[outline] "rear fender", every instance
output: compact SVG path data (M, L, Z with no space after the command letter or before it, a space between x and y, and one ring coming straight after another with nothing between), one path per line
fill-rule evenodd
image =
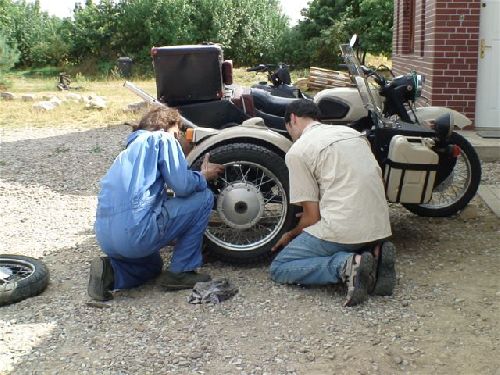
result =
M452 115L453 122L451 123L461 129L472 124L472 122L469 118L457 111L444 107L434 107L420 107L415 109L415 113L419 121L430 121L434 120L441 115L448 113ZM413 115L410 110L408 113L410 118L414 119Z
M200 140L190 152L186 158L189 164L190 165L202 154L222 143L235 142L245 139L245 141L252 138L261 143L263 142L271 145L285 153L290 149L292 142L284 136L277 133L262 125L240 125L218 131L214 129L204 132L206 136Z

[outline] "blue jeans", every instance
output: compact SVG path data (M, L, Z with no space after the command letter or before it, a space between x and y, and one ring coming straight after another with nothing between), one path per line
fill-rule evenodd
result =
M270 267L271 279L279 283L288 284L317 285L322 285L340 282L342 269L349 257L367 244L342 244L319 239L306 232L303 232L289 243L277 256L272 263Z
M129 289L140 285L157 276L161 273L163 262L158 251L176 239L169 270L173 272L182 272L194 270L202 265L202 257L201 250L203 238L203 234L206 229L213 205L213 193L207 189L203 191L195 193L187 197L169 199L165 204L164 210L168 211L163 216L169 219L158 221L159 231L163 236L156 243L154 251L150 255L140 258L133 258L125 257L114 254L109 255L114 273L114 289Z

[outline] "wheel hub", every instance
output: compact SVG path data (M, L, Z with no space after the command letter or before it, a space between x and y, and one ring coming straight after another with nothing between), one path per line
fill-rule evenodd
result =
M258 188L253 184L246 182L236 182L226 186L219 195L217 201L217 209L223 221L230 227L238 229L245 229L250 228L259 221L263 214L265 206L264 197Z

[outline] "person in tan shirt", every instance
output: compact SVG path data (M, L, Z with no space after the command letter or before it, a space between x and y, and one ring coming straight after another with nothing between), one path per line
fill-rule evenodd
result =
M342 282L347 284L348 290L345 306L353 306L366 301L368 294L391 295L395 284L395 249L393 244L384 240L391 235L388 207L385 196L381 170L365 137L355 130L345 126L323 125L318 120L320 113L316 104L308 100L297 100L289 105L285 114L286 128L294 143L286 155L286 163L289 170L290 190L290 202L301 206L303 211L297 227L284 234L274 247L273 251L283 249L272 262L270 269L272 279L280 283L310 285L321 285Z

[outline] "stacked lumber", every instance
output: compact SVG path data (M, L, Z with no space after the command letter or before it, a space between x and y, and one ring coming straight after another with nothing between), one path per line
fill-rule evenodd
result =
M328 88L352 86L352 83L349 75L347 72L335 71L327 69L316 67L311 67L308 82L308 90L320 90Z

